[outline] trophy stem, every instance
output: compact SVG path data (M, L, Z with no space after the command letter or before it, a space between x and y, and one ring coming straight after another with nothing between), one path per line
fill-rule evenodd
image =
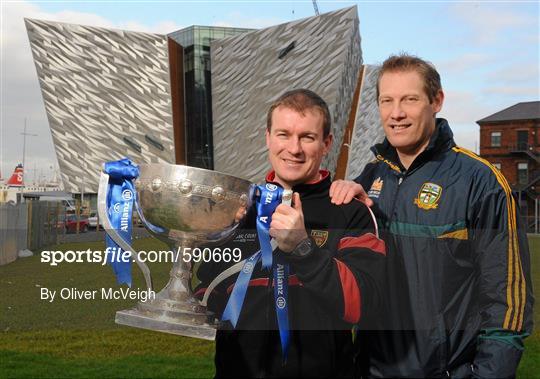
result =
M194 300L190 284L191 278L191 268L192 264L190 259L186 262L184 258L184 254L177 254L176 256L177 260L174 262L170 272L170 278L163 291L167 290L168 298L177 301ZM185 240L176 244L175 252L183 252L183 249L189 249L186 251L191 251L195 245L194 240Z
M167 243L175 252L169 279L166 286L145 301L139 302L135 308L119 311L116 315L116 323L181 335L207 339L214 339L216 331L216 321L214 315L195 297L193 288L200 283L196 274L204 254L196 248L207 245L218 246L233 235L252 200L252 182L218 172L191 167L165 164L140 165L140 174L134 184L136 191L136 208L144 225L154 236ZM149 272L142 262L136 261L143 270L148 288L152 288ZM105 202L109 177L103 177L104 190L101 197ZM107 213L108 208L104 206L101 210L103 214Z
M116 317L116 323L142 328L156 330L169 333L205 339L211 340L215 338L216 327L213 318L193 295L190 284L191 280L191 268L192 264L190 260L186 262L187 255L178 254L170 272L170 278L166 286L156 295L154 299L143 302L139 302L136 308L117 312ZM177 244L175 251L182 253L183 249L192 249L197 245L191 240L186 240Z

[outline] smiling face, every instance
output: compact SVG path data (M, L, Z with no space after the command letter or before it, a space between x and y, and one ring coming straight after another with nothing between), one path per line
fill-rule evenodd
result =
M316 109L308 109L303 114L283 106L278 106L272 113L271 129L266 131L266 142L269 152L269 161L275 173L275 181L288 190L297 184L319 180L319 169L323 158L329 151L332 141L332 135L323 136L323 114Z
M442 90L438 92L431 103L425 91L422 77L415 71L398 71L394 72L385 72L379 80L379 110L385 134L391 145L396 148L403 165L407 168L414 159L419 154L426 148L435 129L435 114L441 110L444 97Z

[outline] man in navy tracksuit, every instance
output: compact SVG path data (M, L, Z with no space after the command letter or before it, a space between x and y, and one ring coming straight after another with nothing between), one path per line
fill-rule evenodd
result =
M275 101L269 111L266 138L272 170L265 181L294 191L292 206L280 203L272 216L270 235L277 241L278 247L274 252L274 259L281 259L289 265L288 290L288 313L290 332L288 355L284 356L277 322L273 288L275 281L271 270L262 269L260 262L256 267L251 278L236 329L224 322L216 335L216 377L350 377L354 376L352 327L356 324L369 325L371 316L379 314L382 294L385 245L377 236L376 225L368 208L358 200L342 207L332 204L329 197L330 177L328 172L320 169L321 161L331 147L330 115L326 104L316 93L301 89L288 92ZM239 247L245 259L259 249L255 225L255 210L250 208L245 227L227 247ZM219 285L210 298L209 307L220 315L235 284L237 276L233 276ZM197 274L202 282L199 292L227 266L213 263L200 268Z
M385 310L382 314L378 330L363 331L358 334L359 347L369 346L369 351L359 353L366 377L477 377L508 378L514 376L523 350L522 339L532 331L532 309L533 301L529 269L530 265L526 234L520 225L517 205L507 181L497 169L474 153L456 146L447 120L434 118L441 109L444 97L438 73L432 65L416 57L402 55L389 57L383 64L378 79L378 104L386 139L372 148L375 158L355 181L361 185L342 181L336 182L331 189L334 203L348 202L354 194L361 194L375 212L387 249Z

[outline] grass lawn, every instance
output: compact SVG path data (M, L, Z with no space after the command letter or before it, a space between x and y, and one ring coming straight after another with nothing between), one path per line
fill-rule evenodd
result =
M58 293L53 303L39 299L42 286L54 291L66 287L75 287L81 290L90 290L117 286L111 268L94 263L62 263L55 267L40 262L40 257L36 256L18 260L0 269L0 377L205 377L214 376L213 357L214 346L212 342L122 326L114 323L115 311L135 306L136 300L60 300ZM167 283L171 263L150 264L155 288L159 290ZM46 250L103 250L104 243L73 243L49 248ZM168 250L165 244L153 239L135 240L134 247L139 250ZM144 288L144 281L138 267L133 265L133 288Z
M18 260L8 265L0 267L0 377L201 377L213 377L213 342L120 326L114 323L115 311L135 306L136 300L56 300L52 303L39 299L42 286L56 291L64 287L73 287L90 290L117 286L110 267L91 263L64 263L54 267L41 263L38 255ZM526 348L518 373L519 378L540 378L540 332L536 332L525 341ZM540 294L540 238L530 237L533 285ZM170 263L150 264L156 290L161 289L169 278ZM48 248L48 250L103 250L104 243L74 243ZM164 244L153 239L143 239L134 242L136 250L168 250ZM144 280L135 264L133 270L133 288L144 288ZM540 311L535 307L535 324L540 326Z
M535 295L536 301L534 309L534 327L535 329L532 335L525 340L525 351L518 369L517 378L540 378L540 292L540 237L536 236L529 236L529 244L531 259L531 275L533 286L533 292Z

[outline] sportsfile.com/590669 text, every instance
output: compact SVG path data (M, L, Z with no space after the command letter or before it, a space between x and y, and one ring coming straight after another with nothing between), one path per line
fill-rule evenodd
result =
M187 248L178 247L175 252L171 250L147 251L138 251L137 256L140 261L152 263L159 262L176 262L180 260L196 263L199 262L240 262L242 258L242 254L241 249L237 248L217 247L211 248L185 247ZM96 263L104 265L108 262L129 262L134 260L130 252L114 247L112 248L108 247L105 251L95 250L91 250L43 251L41 253L41 263L47 263L51 266L57 266L61 263Z

